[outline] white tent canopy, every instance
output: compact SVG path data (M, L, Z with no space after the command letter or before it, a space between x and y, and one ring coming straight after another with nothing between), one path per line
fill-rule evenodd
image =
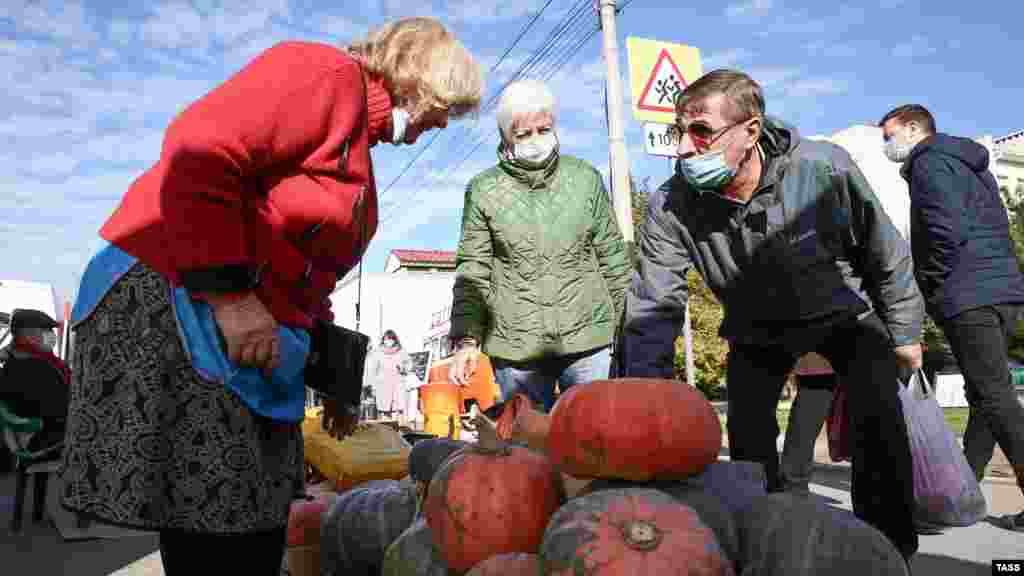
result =
M829 141L845 149L852 157L857 165L864 174L887 214L904 237L909 240L910 234L910 200L908 186L899 173L900 164L892 162L884 155L883 148L882 129L875 126L855 125L828 136L813 136L809 139Z

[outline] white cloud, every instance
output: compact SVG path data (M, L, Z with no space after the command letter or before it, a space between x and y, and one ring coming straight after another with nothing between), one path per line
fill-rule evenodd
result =
M862 48L852 42L848 43L818 40L808 43L805 47L808 55L812 56L830 58L851 58L857 56Z
M760 66L746 69L745 72L761 85L762 89L767 90L771 89L799 75L801 71L797 68L788 66Z
M747 0L745 1L732 3L727 6L725 12L726 16L732 19L739 18L752 18L762 16L768 13L773 7L773 0Z
M755 55L752 51L745 48L735 48L716 52L702 59L702 67L705 72L720 68L729 68L734 67L738 64L749 60Z
M368 31L367 25L355 21L345 16L331 14L322 17L314 18L318 23L318 29L322 34L339 42L354 40L363 37Z
M910 39L897 44L893 49L893 56L897 58L906 59L915 59L927 57L937 52L938 48L927 38L921 35L913 35Z
M545 4L545 0L523 0L515 2L510 2L506 0L452 0L447 5L447 12L452 20L458 22L489 22L519 18L536 13Z
M866 12L863 7L850 4L838 5L838 10L823 16L813 15L806 10L793 9L787 6L777 6L770 0L751 0L746 2L734 3L726 8L726 15L733 25L749 27L752 33L763 38L775 38L785 35L837 38L837 31L845 31L849 28L863 24L866 19ZM814 8L836 10L837 4L819 4Z
M0 172L0 212L5 215L5 226L0 229L0 261L4 262L4 277L53 283L61 299L70 297L74 292L76 278L98 244L97 231L112 211L131 182L138 176L138 172L113 172L91 177L73 177L65 182L44 182Z
M569 112L584 113L584 125L594 120L603 120L605 116L605 104L606 66L603 59L599 58L564 68L548 82L557 98L560 113ZM628 111L628 96L624 94L624 110ZM628 84L627 79L623 78L624 84Z
M202 17L198 11L189 4L181 2L172 3L158 4L150 8L152 16L145 21L142 26L142 37L149 44L156 47L171 49L180 48L187 48L204 52L209 43L209 34L204 28Z
M75 169L78 163L77 159L66 152L61 151L51 154L33 154L28 167L28 171L46 177L63 177L72 173Z
M22 30L59 39L73 47L79 48L93 45L99 38L97 32L88 21L81 2L73 1L69 2L39 2L27 3L22 6L19 13L12 19L18 28Z
M840 94L846 92L849 86L848 82L842 79L833 77L818 77L814 78L806 78L787 83L783 86L783 90L787 97L802 98L819 96Z
M229 44L252 32L261 30L267 26L271 17L271 11L265 10L225 11L217 11L209 18L211 34L223 43Z
M0 135L9 135L28 139L45 138L51 138L59 136L80 136L88 133L91 128L91 122L88 118L76 117L63 117L55 115L15 115L0 122Z
M437 17L430 0L382 0L382 8L383 16L387 19L402 17L424 16L431 17Z
M150 165L159 159L163 136L163 131L150 130L137 132L123 131L90 138L80 147L75 148L87 154L88 159L119 163L133 163L143 165Z

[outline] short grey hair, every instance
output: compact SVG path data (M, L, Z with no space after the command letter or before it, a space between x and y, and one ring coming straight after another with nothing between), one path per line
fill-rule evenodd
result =
M508 139L515 117L525 114L548 112L554 118L556 114L556 100L549 87L543 81L532 79L523 79L511 83L503 90L496 112L496 118L499 130L503 138Z

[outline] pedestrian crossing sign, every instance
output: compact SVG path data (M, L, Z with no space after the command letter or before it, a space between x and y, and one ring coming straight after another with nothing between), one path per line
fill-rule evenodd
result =
M631 104L634 118L639 121L672 124L675 119L674 103L676 95L702 74L699 50L689 46L647 39L627 37L627 48L630 72Z

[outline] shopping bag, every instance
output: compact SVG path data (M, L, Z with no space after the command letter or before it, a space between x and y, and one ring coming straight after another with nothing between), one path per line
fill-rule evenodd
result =
M849 446L849 434L847 410L847 391L844 382L838 381L835 388L827 424L827 434L830 459L834 462L849 461L851 458Z
M916 522L941 526L970 526L987 515L987 505L979 484L953 433L945 422L943 412L935 397L934 389L927 380L922 370L917 370L907 386L897 385L906 423L913 465L914 513Z

